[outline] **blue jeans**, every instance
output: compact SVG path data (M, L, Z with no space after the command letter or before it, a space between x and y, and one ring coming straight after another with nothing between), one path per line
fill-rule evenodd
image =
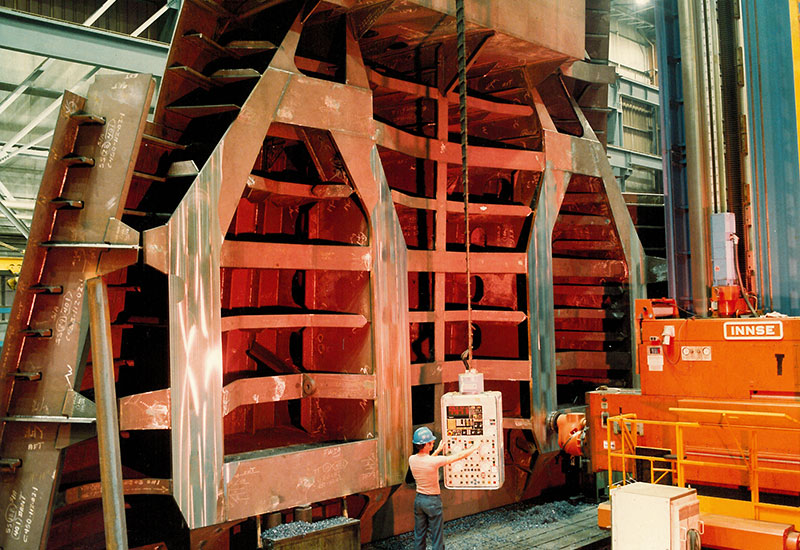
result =
M428 495L417 493L414 502L415 525L414 538L414 550L425 550L426 546L426 536L429 528L431 532L433 550L444 550L443 535L443 509L440 495Z

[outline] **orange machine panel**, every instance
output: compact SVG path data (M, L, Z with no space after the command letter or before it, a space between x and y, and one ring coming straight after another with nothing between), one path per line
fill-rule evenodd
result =
M687 483L740 490L753 485L768 493L796 494L800 481L800 378L797 349L800 344L800 318L704 319L656 318L658 314L673 315L667 304L646 300L636 302L636 334L641 390L601 389L588 394L588 446L593 472L608 470L609 450L616 453L624 443L626 452L665 457L656 467L673 467L672 475L678 475L675 463L678 454L683 462L680 476ZM626 470L636 476L649 478L650 462L637 458L627 458ZM622 458L612 459L613 470L618 471ZM619 415L632 415L622 420L613 421ZM607 421L611 418L610 434Z
M747 399L758 396L800 397L800 367L797 360L800 343L800 318L771 319L754 319L664 319L642 320L637 328L638 344L638 362L641 379L642 394L705 397L717 397L725 399Z

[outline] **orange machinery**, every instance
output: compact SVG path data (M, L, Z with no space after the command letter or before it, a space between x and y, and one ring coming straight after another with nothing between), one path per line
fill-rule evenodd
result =
M798 548L797 528L800 518L800 318L679 318L673 300L637 300L635 322L640 390L603 388L587 393L587 434L583 449L595 473L608 475L611 486L633 480L689 486L697 488L707 528L702 547L733 548Z

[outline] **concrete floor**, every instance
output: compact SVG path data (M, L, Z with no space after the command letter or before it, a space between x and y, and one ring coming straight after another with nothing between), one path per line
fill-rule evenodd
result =
M610 548L610 532L598 529L596 505L581 503L574 504L567 501L550 502L532 502L516 504L447 522L444 529L446 549L451 550L489 549L494 550L520 550L532 548L544 550L598 550ZM413 532L364 545L361 550L394 550L409 549L413 547Z

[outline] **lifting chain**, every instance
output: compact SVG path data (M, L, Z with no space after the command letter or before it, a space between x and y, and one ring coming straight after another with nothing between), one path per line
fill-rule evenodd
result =
M464 0L456 0L457 49L459 92L459 102L462 176L464 200L466 263L467 324L467 350L462 354L462 358L468 371L473 357L473 340L470 256L470 225L468 212L469 208L469 188L467 155L468 147L466 59Z

